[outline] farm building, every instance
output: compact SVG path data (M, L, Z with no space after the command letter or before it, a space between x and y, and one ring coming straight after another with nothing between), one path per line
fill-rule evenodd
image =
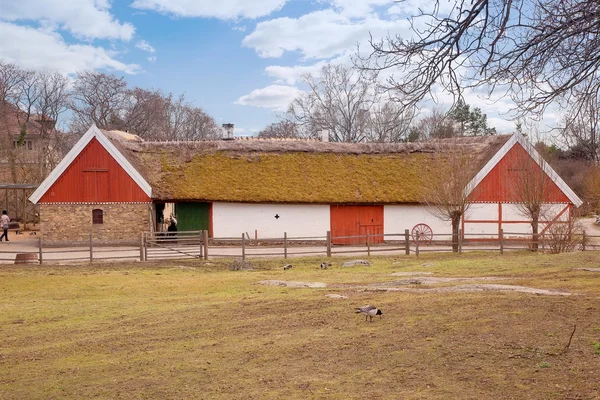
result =
M179 230L208 230L211 237L239 237L243 233L260 238L282 237L285 231L289 237L324 236L328 230L333 237L372 234L399 234L418 225L425 226L435 234L450 234L451 223L434 215L422 200L428 177L440 176L448 165L448 155L458 149L468 160L461 175L468 177L464 190L471 206L461 221L462 234L477 233L497 237L501 229L510 232L531 232L531 225L517 205L521 199L514 189L514 175L524 173L547 178L542 195L549 211L542 219L541 230L553 223L571 218L573 207L581 206L581 200L538 154L521 134L503 135L399 144L355 144L308 141L254 140L180 142L149 142L124 132L99 130L93 125L29 199L39 205L42 235L47 243L58 243L84 241L92 234L101 241L138 241L142 231L162 231L171 213L177 216ZM337 244L352 243L350 239L338 239Z

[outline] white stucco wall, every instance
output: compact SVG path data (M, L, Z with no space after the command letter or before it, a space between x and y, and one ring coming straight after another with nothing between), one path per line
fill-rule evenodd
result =
M529 218L524 215L516 204L502 204L502 221L527 221L523 223L505 222L501 225L504 232L507 237L515 236L523 234L530 234L532 230L530 225Z
M229 203L215 202L213 206L213 237L240 237L242 233L248 233L252 239L257 229L258 238L282 238L286 231L288 237L309 236L325 236L330 227L330 205L307 205L265 204ZM275 218L276 214L280 218Z
M386 205L384 208L384 230L385 234L401 234L403 238L405 228L411 231L414 226L420 223L426 223L432 230L434 235L442 234L450 236L452 231L450 222L439 219L430 212L427 207L420 205ZM447 237L434 236L434 240L447 240ZM386 240L392 240L397 239L394 237L386 237Z
M489 203L487 204L472 204L466 214L464 229L466 238L469 238L469 235L473 235L473 238L479 237L483 238L488 237L498 237L498 223L470 223L469 220L498 220L498 203ZM513 236L517 237L524 234L531 234L532 229L528 218L523 213L516 204L502 203L502 228L506 236ZM543 209L547 219L551 220L567 206L567 204L549 204ZM558 219L564 221L568 220L569 215L567 211ZM540 231L544 228L546 224L540 223Z
M470 205L465 215L464 232L465 239L483 239L492 237L495 238L498 236L498 226L497 222L479 222L475 223L469 222L474 220L479 221L497 221L499 213L497 203L486 203L484 204L476 203Z
M324 237L330 228L330 206L326 205L223 203L215 202L213 206L213 232L215 237L240 237L242 233L248 233L252 239L257 229L259 238L282 238L285 231L289 237L312 236ZM429 225L435 235L434 240L449 240L451 233L451 223L434 216L425 205L384 205L384 231L385 235L398 234L398 237L386 236L386 240L403 240L405 228L410 230L420 222ZM474 238L497 237L498 227L497 222L469 223L468 220L489 220L496 221L498 217L498 203L485 204L472 204L467 212L465 227L465 235L467 239ZM502 221L526 221L526 217L520 212L516 205L503 203L502 208ZM503 223L502 227L507 234L531 234L531 225L527 222L522 223ZM553 217L564 208L567 204L557 204L550 207L549 215ZM568 219L568 212L561 219Z

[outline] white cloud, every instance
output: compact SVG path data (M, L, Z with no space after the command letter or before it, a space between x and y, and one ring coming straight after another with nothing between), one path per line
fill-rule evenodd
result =
M332 5L338 9L345 15L349 17L363 17L373 11L373 7L382 6L396 3L394 0L328 0Z
M220 0L216 1L196 0L135 0L131 6L138 9L154 10L161 13L168 14L180 17L202 17L224 19L249 18L256 18L267 15L273 12L281 9L287 0Z
M235 104L248 106L252 106L265 108L269 108L280 111L285 111L289 105L301 92L299 89L293 86L276 85L272 85L261 89L253 90L250 94L242 96L235 101Z
M500 134L507 134L515 132L515 125L516 127L515 121L508 120L503 118L491 117L491 119L488 114L487 123L488 127L492 128L496 128L496 132Z
M20 21L37 21L43 26L51 25L53 30L57 29L65 30L80 38L91 39L117 39L127 41L133 37L135 29L130 23L122 23L109 12L110 2L106 0L30 0L26 1L18 0L0 0L0 20L13 22Z
M149 56L151 57L147 57L148 62L152 62L150 63L156 62L157 58L156 56Z
M287 51L299 51L307 59L327 59L341 54L355 47L357 43L367 44L370 34L377 38L396 33L404 32L408 33L410 29L409 22L398 20L394 21L380 19L376 16L370 15L363 19L359 20L352 19L332 10L323 10L310 13L297 18L283 17L259 23L253 32L244 38L243 45L255 49L261 57L280 57Z
M320 69L327 63L322 61L315 64L304 66L279 66L275 65L266 67L265 72L270 76L276 78L278 82L283 82L292 85L302 78L302 76L309 74L316 77L319 75Z
M54 33L0 21L0 32L2 32L0 43L0 57L10 62L14 62L24 68L36 70L55 70L64 74L72 74L82 70L101 68L106 68L133 74L139 72L140 68L137 64L126 64L115 59L115 53L102 48L89 45L75 45L65 43L61 36Z
M137 42L135 46L136 48L140 49L149 53L154 53L156 52L155 48L151 46L148 42L142 39Z

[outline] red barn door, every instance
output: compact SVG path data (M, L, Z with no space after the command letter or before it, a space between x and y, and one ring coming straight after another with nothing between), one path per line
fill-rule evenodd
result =
M366 243L366 236L368 230L371 235L382 235L384 218L383 205L364 206L352 205L330 205L330 221L332 241L335 244L361 244ZM383 242L383 236L375 236L370 239L372 244ZM357 238L338 238L344 236L361 236Z

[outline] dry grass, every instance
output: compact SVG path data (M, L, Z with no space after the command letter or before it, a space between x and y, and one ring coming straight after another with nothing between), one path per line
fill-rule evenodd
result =
M337 258L330 270L319 270L320 259L293 260L293 270L283 271L283 260L254 261L254 271L229 271L225 260L206 265L191 262L171 264L102 264L71 266L3 266L0 275L0 398L132 398L267 399L271 398L458 399L591 399L600 397L600 357L593 346L600 341L600 274L573 268L599 265L600 252L560 255L511 254L500 257L487 254L431 255L420 257L373 258L374 266L342 269ZM507 279L497 282L572 292L574 296L540 296L518 293L386 293L325 289L296 289L255 285L259 280L272 279L364 284L399 279L389 273L427 270L437 276L499 276ZM371 324L352 312L353 307L371 303L384 309L384 316ZM347 294L349 299L331 299L324 296L329 293ZM575 323L578 327L568 350L563 352Z

